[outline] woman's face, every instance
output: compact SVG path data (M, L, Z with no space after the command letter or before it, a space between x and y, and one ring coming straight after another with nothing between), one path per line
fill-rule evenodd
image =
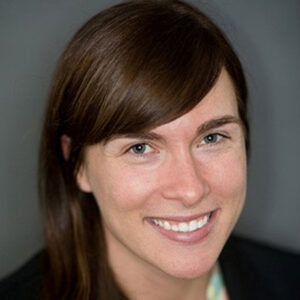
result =
M100 143L87 148L84 162L77 176L78 185L84 191L93 193L100 208L108 247L109 259L114 269L126 268L135 274L151 272L182 278L195 278L207 273L214 265L243 208L246 190L246 159L244 137L233 86L227 72L223 70L215 86L199 104L191 111L171 122L158 127L144 134L116 137L105 144Z

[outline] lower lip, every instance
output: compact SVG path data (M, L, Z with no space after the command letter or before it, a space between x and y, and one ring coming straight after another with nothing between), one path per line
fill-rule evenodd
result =
M154 229L158 232L164 237L175 242L186 245L191 245L199 243L205 240L206 236L207 237L211 231L214 224L215 220L216 219L218 210L214 210L216 211L213 211L207 223L202 227L192 232L176 232L171 230L167 230L159 226L154 224L151 219L147 220Z

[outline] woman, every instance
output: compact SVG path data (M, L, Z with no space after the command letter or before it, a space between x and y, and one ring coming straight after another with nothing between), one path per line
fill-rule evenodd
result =
M96 15L78 31L68 45L58 64L47 106L40 151L40 191L45 228L46 250L20 273L5 283L2 294L4 299L25 299L25 293L32 299L177 299L186 300L209 299L279 299L284 294L296 295L288 285L297 277L292 274L283 289L278 291L272 286L277 280L270 281L270 271L264 264L266 257L280 257L281 261L290 260L284 267L300 263L297 257L271 251L244 240L229 237L244 205L246 190L246 172L249 131L247 117L247 90L244 76L240 62L224 35L208 17L183 1L130 1L112 7ZM268 281L268 285L260 286L261 275ZM251 265L247 255L254 255L255 263ZM19 280L29 273L26 280Z

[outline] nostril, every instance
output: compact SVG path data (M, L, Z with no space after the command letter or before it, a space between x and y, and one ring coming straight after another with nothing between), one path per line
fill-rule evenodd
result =
M168 167L168 171L167 175L162 182L163 190L163 195L166 199L182 201L185 206L192 206L196 203L200 201L204 198L208 191L208 185L204 177L200 174L199 167L191 156L183 154L178 158L174 161L170 163Z
M163 194L166 199L173 200L177 200L182 202L184 206L192 206L194 205L200 201L205 197L207 193L207 189L203 183L198 182L194 182L184 181L178 182L174 181L173 183L168 185L164 187Z

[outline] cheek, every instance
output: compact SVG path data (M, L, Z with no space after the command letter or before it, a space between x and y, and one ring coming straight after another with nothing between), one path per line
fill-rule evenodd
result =
M246 159L244 151L230 151L219 156L214 162L210 162L206 168L207 172L208 181L209 181L212 193L219 195L220 201L233 202L231 201L244 199L245 195L246 187Z
M109 168L102 168L101 173L91 174L91 176L93 183L93 191L101 210L113 207L114 211L124 212L133 210L139 208L144 207L154 188L154 177L150 174L151 172L142 171L138 168L129 168L125 166L116 166L110 165Z

